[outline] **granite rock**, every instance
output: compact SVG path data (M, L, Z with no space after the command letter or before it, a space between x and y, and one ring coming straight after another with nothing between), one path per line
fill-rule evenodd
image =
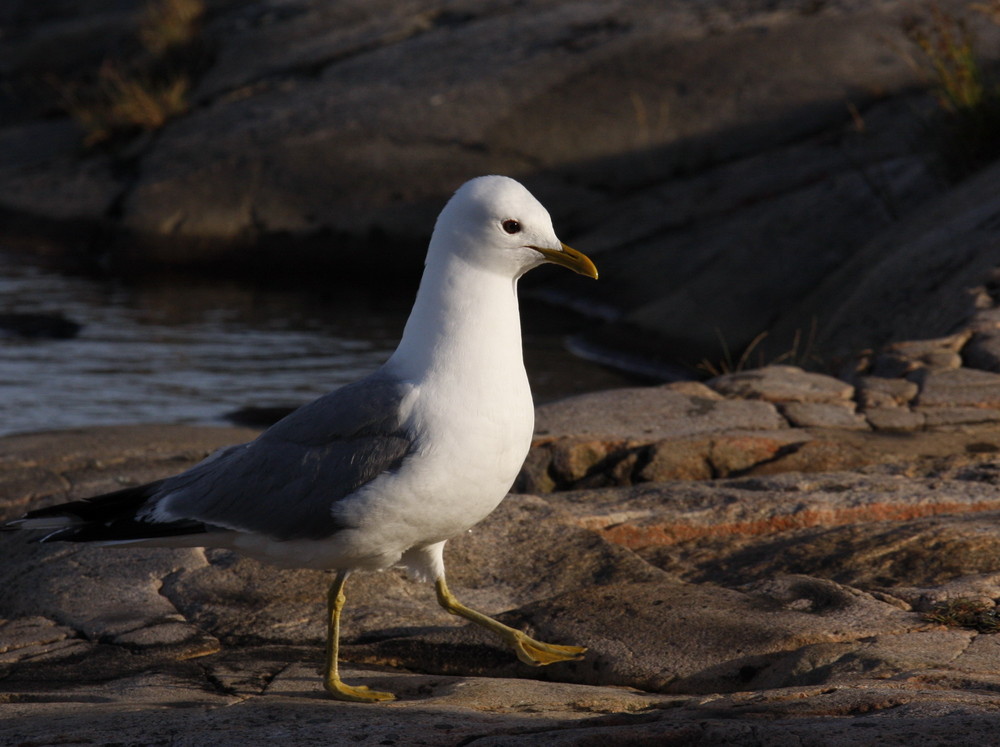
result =
M140 0L14 2L4 18L0 138L10 156L0 166L0 207L5 244L52 251L62 242L73 255L124 271L211 265L228 273L366 280L371 270L416 275L434 216L453 189L470 176L497 171L521 178L550 207L561 235L596 256L605 281L585 287L539 274L524 289L607 320L581 342L607 355L627 353L689 367L739 356L756 339L764 359L808 360L845 340L857 348L871 325L837 322L845 304L876 303L878 292L852 300L860 263L872 268L893 252L915 251L894 234L946 191L927 164L922 116L934 103L912 89L922 81L908 63L902 19L926 7L901 0L750 3L735 0L603 3L436 0L345 2L262 0L213 3L202 29L207 61L193 85L190 110L152 135L108 150L80 153L77 127L57 112L60 102L40 82L91 69L130 46ZM989 253L969 251L956 260L963 283L977 279ZM990 60L998 48L985 17L972 14L981 53ZM955 200L972 212L989 210L990 183ZM918 295L935 287L925 283L906 296L912 307L942 309ZM879 320L897 319L906 310L878 308Z
M991 605L1000 597L995 560L1000 541L998 467L982 445L964 464L946 457L957 445L984 444L994 436L981 429L965 434L926 432L897 465L819 474L789 473L724 480L659 481L634 487L510 496L496 513L447 548L451 586L466 602L545 639L589 646L587 659L539 670L524 666L480 629L458 622L435 605L432 589L393 571L355 576L348 585L344 625L344 677L400 693L396 704L363 708L325 700L318 681L326 573L279 571L221 550L118 549L31 544L21 535L4 536L0 609L0 697L12 718L0 725L0 738L53 742L75 733L94 741L139 741L152 730L170 731L178 742L232 744L264 734L302 742L352 739L399 742L399 711L407 711L406 739L433 743L515 743L521 733L544 739L660 740L681 734L690 743L793 738L840 745L845 720L890 744L900 726L934 735L944 712L962 736L976 736L994 711L1000 650L986 633L929 622L923 615L939 602L969 597ZM11 437L0 442L5 517L42 504L176 471L246 430L179 428L107 429ZM878 440L878 433L838 431L847 442ZM815 443L820 429L784 429L804 432ZM890 721L871 716L889 708Z
M770 365L762 368L719 376L707 381L708 386L728 397L763 401L775 403L842 403L851 399L854 393L853 386L831 376L803 371L800 367L781 365Z

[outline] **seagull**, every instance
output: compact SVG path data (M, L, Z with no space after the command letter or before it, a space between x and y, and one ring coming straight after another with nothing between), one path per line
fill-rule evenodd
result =
M468 530L497 507L513 483L528 452L534 428L533 401L523 362L517 288L520 276L543 263L553 263L595 279L599 276L592 260L557 239L548 211L521 184L504 176L482 176L458 188L436 220L416 298L397 349L379 370L297 409L249 443L223 448L183 473L147 484L30 512L7 528L48 531L39 541L92 542L96 544L228 548L282 567L302 567L335 571L327 596L327 637L323 686L336 699L359 702L390 701L395 695L344 683L338 673L340 625L345 583L352 572L402 566L433 583L441 607L497 634L525 664L537 666L583 658L584 647L543 643L460 603L446 584L443 551L447 540Z

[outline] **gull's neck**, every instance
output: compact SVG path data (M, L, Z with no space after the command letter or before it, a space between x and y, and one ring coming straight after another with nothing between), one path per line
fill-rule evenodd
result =
M516 382L525 378L517 295L517 279L472 264L450 253L429 258L413 308L407 322L399 346L386 365L397 375L413 381L436 377L465 379L466 386L475 384L469 378L475 376L493 379L512 376Z

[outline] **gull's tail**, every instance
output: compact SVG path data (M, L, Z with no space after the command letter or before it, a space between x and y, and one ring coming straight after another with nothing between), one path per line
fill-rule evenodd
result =
M28 512L24 517L10 522L3 526L3 530L41 530L49 532L39 542L63 541L104 543L111 544L136 542L208 532L210 527L193 519L168 522L151 521L144 517L148 502L157 493L162 480L81 500L61 504Z

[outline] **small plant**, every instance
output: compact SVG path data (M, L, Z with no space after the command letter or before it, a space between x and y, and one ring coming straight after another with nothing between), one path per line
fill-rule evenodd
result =
M160 128L171 118L183 113L188 109L187 96L190 86L189 78L181 75L162 81L155 81L126 70L107 60L98 72L96 82L87 88L84 94L71 90L67 95L71 112L86 130L85 145L94 145L118 136L130 134L136 131L152 131Z
M205 10L203 0L155 0L146 6L138 31L138 37L146 51L154 55L162 57L170 50L191 45L197 40Z
M966 20L944 11L936 2L930 5L929 18L911 18L903 24L903 31L920 53L916 57L907 56L930 83L939 106L939 115L931 127L945 175L954 180L960 179L1000 156L1000 86L980 64L974 36ZM971 4L970 7L1000 22L1000 0L992 0L988 3Z
M823 360L814 352L818 328L817 320L813 317L808 334L803 338L802 329L796 329L790 348L783 353L768 359L763 351L756 350L769 335L768 331L761 332L748 343L738 358L734 360L731 350L720 330L716 328L716 334L719 340L722 357L717 363L704 359L695 367L712 377L732 373L738 373L752 367L763 367L767 365L793 365L803 367L809 364L822 366ZM751 361L751 356L757 351L756 362Z
M973 629L980 633L995 633L1000 632L1000 611L994 606L986 602L968 599L956 599L937 604L928 612L924 613L923 617L925 621L941 624L951 627L959 627Z
M737 373L746 369L752 353L768 335L768 331L763 331L753 338L740 355L738 359L734 360L729 346L720 330L716 327L716 334L719 340L722 355L722 359L715 363L705 358L697 365L698 369L704 371L711 377L716 377L724 374Z
M205 10L203 0L150 0L140 20L134 52L121 60L105 60L97 72L75 83L57 85L67 110L86 130L84 145L91 146L134 135L138 132L157 130L169 120L188 111L193 78L202 62L202 51L199 36L201 20Z

